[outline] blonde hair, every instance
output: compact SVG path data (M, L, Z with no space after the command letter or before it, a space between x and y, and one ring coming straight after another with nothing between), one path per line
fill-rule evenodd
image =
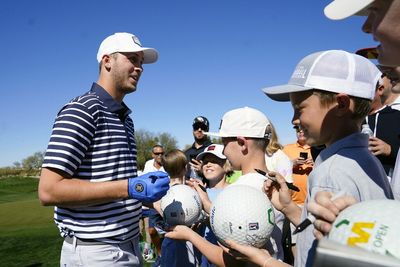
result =
M233 167L232 166L228 159L226 159L224 164L223 168L225 172L225 177L230 176L234 173Z
M268 144L266 148L266 153L270 156L274 154L277 151L283 148L283 146L279 143L278 138L278 136L274 127L272 123L270 121L270 125L267 126L267 130L269 129L270 134L270 138Z
M165 154L162 157L161 161L164 168L171 178L182 177L183 177L184 174L186 170L186 166L188 162L184 152L178 149L174 149L170 151L169 151Z

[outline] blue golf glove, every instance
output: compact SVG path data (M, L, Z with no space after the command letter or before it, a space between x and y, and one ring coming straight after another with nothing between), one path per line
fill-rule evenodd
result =
M165 195L169 188L169 177L167 173L160 171L150 172L137 177L128 179L128 193L131 198L136 199L143 202L154 202L160 199Z

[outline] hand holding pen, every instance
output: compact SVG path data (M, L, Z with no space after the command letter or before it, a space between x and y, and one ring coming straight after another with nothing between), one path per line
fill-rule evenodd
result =
M275 177L268 175L268 173L260 169L253 169L258 173L275 182L277 182L276 177ZM288 188L297 192L301 191L299 189L299 188L292 183L286 182L286 184L288 187Z
M287 218L291 221L295 222L299 222L301 214L301 209L292 199L292 190L289 189L288 184L283 176L278 173L274 172L268 172L268 177L264 184L264 190L274 207L278 210L284 213Z

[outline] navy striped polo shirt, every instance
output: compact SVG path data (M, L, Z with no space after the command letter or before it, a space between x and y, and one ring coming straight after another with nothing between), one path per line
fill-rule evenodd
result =
M131 112L124 103L119 104L100 86L94 82L90 91L66 104L57 115L42 167L56 169L65 173L66 177L76 178L92 182L101 182L125 179L137 176L137 154L134 133L134 125L132 119L128 116ZM133 199L121 199L106 203L77 208L69 208L55 207L54 218L62 236L75 236L81 239L93 239L109 243L117 243L137 237L139 233L139 219L141 215L141 202Z

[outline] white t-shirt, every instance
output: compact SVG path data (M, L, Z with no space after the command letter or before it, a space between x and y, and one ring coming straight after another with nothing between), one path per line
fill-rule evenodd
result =
M162 165L160 169L157 169L154 165L154 159L152 159L147 161L146 161L143 172L143 174L150 172L158 171L162 171L166 172L165 171L163 167Z
M270 156L266 154L265 157L266 165L268 169L268 170L277 172L283 176L287 182L292 183L293 183L292 172L292 167L293 169L292 163L288 156L281 150L279 149L271 156Z

